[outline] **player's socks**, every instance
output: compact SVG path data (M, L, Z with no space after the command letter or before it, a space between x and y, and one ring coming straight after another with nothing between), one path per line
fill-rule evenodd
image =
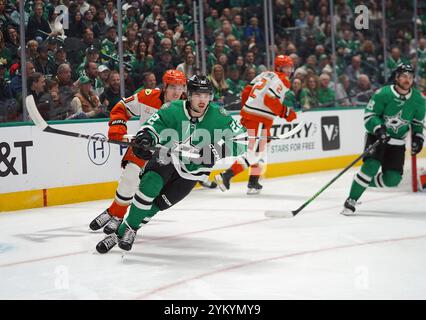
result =
M357 201L361 196L366 189L370 184L380 167L380 162L374 159L366 159L361 169L355 176L350 191L349 198Z
M122 219L125 215L129 206L129 204L124 205L120 204L116 201L113 201L113 202L108 209L109 214L115 217L120 218Z
M233 176L237 175L245 170L244 166L242 165L237 161L235 161L231 167L230 169L232 170L233 174Z

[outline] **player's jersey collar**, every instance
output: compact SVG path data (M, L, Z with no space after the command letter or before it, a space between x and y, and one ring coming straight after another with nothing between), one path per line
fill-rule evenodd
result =
M398 93L395 88L395 85L391 85L390 87L393 94L398 98L402 100L401 97L405 97L405 100L409 100L412 94L413 90L411 88L409 92L407 92L409 93L404 96Z

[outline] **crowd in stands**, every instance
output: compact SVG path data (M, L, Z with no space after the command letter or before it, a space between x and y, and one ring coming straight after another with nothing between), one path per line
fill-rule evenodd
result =
M192 0L123 0L122 7L123 38L117 38L118 13L115 0L33 0L24 2L25 14L26 69L28 93L34 95L38 107L44 118L48 120L107 117L111 109L120 98L120 75L118 71L118 41L123 41L124 83L126 97L143 88L149 89L161 86L162 73L171 68L182 70L188 77L201 71L196 66ZM273 11L275 54L291 55L295 68L291 91L286 98L286 104L294 108L308 110L321 107L365 105L375 90L385 83L392 69L401 62L410 62L419 68L417 87L426 92L426 3L419 1L417 62L414 35L412 1L386 0L387 45L388 57L385 62L383 53L381 0L335 0L336 42L336 57L331 55L331 20L328 0L275 0ZM206 50L202 53L207 64L207 72L214 86L214 99L227 107L238 103L241 92L245 85L261 72L267 70L266 63L262 0L203 0ZM19 0L0 0L0 121L22 121L22 90L21 61ZM354 6L364 3L369 9L369 30L354 29ZM68 8L69 20L62 19L63 6ZM335 70L338 81L333 82ZM388 73L384 72L386 64ZM333 58L336 65L333 69Z

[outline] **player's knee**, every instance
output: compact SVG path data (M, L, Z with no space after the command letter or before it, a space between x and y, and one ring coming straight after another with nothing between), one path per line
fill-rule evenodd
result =
M402 179L402 175L398 172L396 171L387 171L389 172L385 172L383 176L383 180L386 186L389 187L397 187L400 183Z
M153 171L149 171L145 173L144 173L140 182L139 189L142 193L150 197L156 197L160 192L163 187L163 179L157 172Z

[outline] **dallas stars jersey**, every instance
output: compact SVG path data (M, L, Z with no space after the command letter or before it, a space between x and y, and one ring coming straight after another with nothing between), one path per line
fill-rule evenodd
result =
M368 133L373 134L376 129L383 124L387 127L387 132L391 138L388 144L400 145L404 145L411 125L413 134L423 136L423 124L425 116L426 101L418 90L413 89L404 98L399 95L392 84L383 87L374 94L366 107L364 119L366 128Z
M179 151L180 155L173 152L171 154L174 166L181 177L190 180L196 180L203 181L207 180L209 174L212 169L212 165L201 163L187 154L189 153L194 154L202 150L209 150L209 145L221 146L225 145L226 149L231 152L228 156L238 156L242 154L246 151L246 145L235 141L229 140L234 137L241 138L247 137L245 128L243 127L216 104L210 102L208 107L203 116L199 118L192 118L188 112L189 102L181 100L170 102L170 105L161 109L155 114L150 117L140 129L148 129L153 136L156 142L169 148L173 151Z

